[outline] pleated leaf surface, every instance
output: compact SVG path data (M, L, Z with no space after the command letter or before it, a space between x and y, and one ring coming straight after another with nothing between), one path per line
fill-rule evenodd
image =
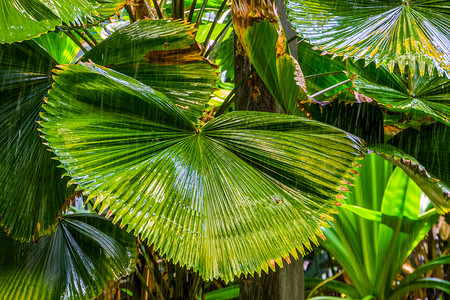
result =
M133 236L101 216L90 214L64 215L53 234L44 237L36 242L22 243L9 238L1 231L0 236L0 299L47 299L51 300L62 299L92 299L104 291L108 285L108 281L116 281L128 274L133 270L137 256L137 249Z
M0 207L1 225L10 233L10 237L23 241L28 241L32 236L36 238L47 233L54 224L69 192L66 188L68 178L61 178L65 171L56 167L60 164L51 158L54 156L43 143L38 130L39 113L42 109L43 100L51 86L51 70L56 64L53 58L41 47L33 41L0 45L1 52L0 59L0 158Z
M208 101L214 90L213 88L216 76L216 66L201 56L201 50L193 37L194 27L180 22L170 22L166 20L140 20L114 32L110 37L91 50L83 57L83 61L91 60L96 63L110 68L139 80L167 96L194 121L201 117Z
M421 75L417 73L412 77L404 77L399 72L390 73L385 66L376 67L373 63L365 67L361 61L353 62L349 61L348 68L350 72L349 76L356 75L353 81L354 86L358 92L368 97L373 99L378 103L389 110L407 113L413 113L421 115L425 114L449 126L450 114L450 79L445 77Z
M396 63L400 68L402 74L406 64L415 66L417 62L420 74L424 75L426 68L431 75L436 68L439 74L450 73L450 7L448 1L444 0L433 1L427 0L395 0L391 1L375 0L288 0L287 5L290 19L297 32L309 40L321 50L348 58L364 59L367 63L374 61L378 64L387 65L392 73Z
M0 9L0 43L8 43L26 40L33 38L52 30L64 23L69 25L70 23L80 25L94 19L91 17L97 14L93 6L91 1L87 0L0 0Z
M109 206L118 221L133 229L168 258L199 271L206 280L220 276L227 281L242 273L267 270L272 259L281 264L281 258L295 253L294 248L303 251L303 245L310 246L310 240L315 242L322 216L331 210L339 189L351 177L348 172L361 148L359 139L334 127L304 118L270 113L254 112L238 112L222 115L197 130L186 114L162 94L127 76L92 64L65 65L59 72L45 108L43 130L48 143L72 178L83 187L90 197L97 196L97 204L105 208Z

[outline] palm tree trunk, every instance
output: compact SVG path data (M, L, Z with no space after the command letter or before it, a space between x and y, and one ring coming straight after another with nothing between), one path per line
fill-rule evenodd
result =
M247 300L262 299L279 300L304 299L303 264L302 258L295 260L291 257L291 264L285 264L281 269L277 266L275 272L270 271L269 274L262 273L261 276L256 275L252 276L242 276L240 282L240 300ZM236 92L235 97L235 106L236 110L249 110L256 111L277 112L282 113L282 110L252 66L238 38L235 33L234 40L234 64ZM283 27L291 29L287 34L288 39L295 35L286 17L284 2L281 0L277 2L278 12L282 20ZM294 40L289 46L292 54L296 58L297 50L297 44ZM247 0L249 4L251 0Z

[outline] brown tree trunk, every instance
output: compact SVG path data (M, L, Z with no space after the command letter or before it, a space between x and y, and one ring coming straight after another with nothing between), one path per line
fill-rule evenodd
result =
M291 263L287 265L286 261L283 268L276 267L276 272L270 271L268 275L262 272L261 276L242 276L240 282L240 300L266 299L275 300L304 300L303 258L300 257L297 261L290 257ZM235 110L244 110L274 112L282 113L282 110L252 66L238 38L235 33L234 40L234 65L236 93L235 96ZM287 41L296 34L295 33L287 20L284 3L280 0L277 6L279 7L278 12L284 28L290 28L287 32ZM297 44L295 39L289 46L292 56L297 57Z

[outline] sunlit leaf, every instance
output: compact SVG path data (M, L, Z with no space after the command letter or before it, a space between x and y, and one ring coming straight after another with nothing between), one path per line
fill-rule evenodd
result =
M60 163L50 158L53 156L43 144L43 140L39 136L38 127L39 113L42 109L43 99L47 94L47 90L51 87L51 70L56 64L53 58L41 47L33 41L26 41L21 43L8 44L0 45L1 52L0 59L0 91L1 97L0 112L0 207L1 223L13 238L23 241L28 241L33 235L35 239L49 232L65 202L67 178L61 179L64 170L56 168Z
M55 32L50 32L40 36L34 40L46 50L54 59L58 64L67 64L72 62L80 49L75 42L62 32L57 33Z
M212 92L216 74L216 67L201 56L201 50L193 38L193 27L179 22L169 22L165 20L140 20L116 31L107 39L95 47L84 56L83 61L91 60L96 63L113 69L136 79L167 95L177 106L184 110L191 119L195 120L201 116Z
M264 83L278 103L287 114L293 114L298 111L298 101L308 100L305 80L302 72L296 60L286 52L286 38L273 7L262 2L260 7L250 5L244 1L240 1L233 6L233 24L235 32L238 36L244 49L236 50L237 51L245 51L256 71Z
M119 0L88 0L93 3L95 9L99 15L99 20L104 20L115 14L116 12L122 8L126 2L127 1Z
M450 190L445 183L429 173L423 165L414 157L391 145L381 145L371 146L371 150L373 150L394 165L401 168L421 189L429 198L439 213L444 214L450 210L450 201L447 200L450 198Z
M377 65L385 64L392 73L395 63L399 66L402 74L406 64L415 67L417 62L420 74L424 76L426 68L431 76L435 67L440 74L450 72L450 17L448 1L444 0L431 1L427 0L411 0L407 1L397 0L388 1L377 0L289 0L287 4L290 19L293 25L302 36L308 39L321 50L348 58L364 59L368 63L374 60Z
M354 77L353 83L357 91L366 96L372 98L381 105L389 110L406 113L425 114L445 124L449 125L450 115L450 79L445 77L431 76L421 76L416 73L412 78L405 77L397 72L390 74L386 66L381 66L376 69L375 65L371 64L364 68L363 63L359 61L354 63L349 62L349 70L358 76Z
M73 24L80 25L94 19L91 17L97 15L90 0L86 0L16 0L0 0L0 9L0 43L8 43L30 39L52 30L64 23L68 25Z
M60 221L52 235L43 237L38 242L22 243L11 239L0 231L0 299L50 299L91 299L102 293L108 285L108 281L116 281L131 272L134 268L137 255L136 245L133 236L115 226L111 222L100 216L88 214L67 215Z
M184 112L167 99L164 95L137 81L111 70L89 64L65 66L59 72L45 108L43 130L50 146L67 171L92 197L97 195L97 204L105 208L109 206L118 221L139 233L170 259L198 270L206 280L220 276L227 281L242 273L267 270L273 258L280 264L282 258L295 253L294 248L303 251L303 245L309 246L309 239L315 242L322 216L332 210L337 192L352 177L348 171L361 146L357 138L336 128L301 117L259 112L238 112L226 114L209 122L197 131Z

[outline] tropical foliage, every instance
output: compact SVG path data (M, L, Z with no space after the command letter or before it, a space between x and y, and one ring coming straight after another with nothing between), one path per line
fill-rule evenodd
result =
M299 35L299 55L290 52L288 44L297 38L286 37L275 7L268 1L237 1L230 10L228 1L130 1L2 1L0 20L0 168L0 221L2 226L0 272L3 297L65 299L92 298L104 291L108 283L133 271L137 256L136 235L142 260L155 267L148 245L167 259L198 272L203 279L233 280L236 276L275 269L283 259L317 243L323 231L328 242L323 244L340 262L355 285L346 288L350 297L398 297L413 288L431 287L448 290L446 283L419 277L430 268L448 262L444 256L420 268L392 290L392 280L409 253L441 213L450 211L448 126L449 118L449 8L445 1L288 1L289 16ZM251 101L258 102L261 96L255 77L261 80L283 113L234 111L235 90L243 86L251 90ZM82 191L98 216L65 213L77 190ZM244 70L234 69L231 61L236 53L247 56L253 66ZM358 174L356 161L366 151L364 143L386 160L371 155ZM436 207L422 214L418 209L422 189ZM329 223L337 200L346 204L334 223ZM356 186L345 202L342 195L355 180ZM382 259L389 257L391 267L382 269ZM193 285L197 291L202 280L196 279ZM236 294L236 287L221 292ZM239 82L229 82L234 78L246 78ZM345 61L331 60L342 55ZM162 296L164 287L156 290Z
M329 281L320 288L335 290L352 298L364 298L368 296L378 299L399 299L417 289L428 288L434 288L449 292L450 286L448 281L434 278L420 278L429 270L450 263L450 256L446 255L428 262L403 279L399 285L395 277L412 251L436 222L438 215L434 208L421 212L421 198L420 188L399 168L395 168L385 160L373 153L361 162L362 167L357 170L360 174L359 179L349 192L345 193L346 199L341 199L342 205L335 221L330 223L331 227L322 229L327 240L321 244L340 262L354 286L346 286L343 282ZM317 284L317 280L307 280L308 284L312 285Z

